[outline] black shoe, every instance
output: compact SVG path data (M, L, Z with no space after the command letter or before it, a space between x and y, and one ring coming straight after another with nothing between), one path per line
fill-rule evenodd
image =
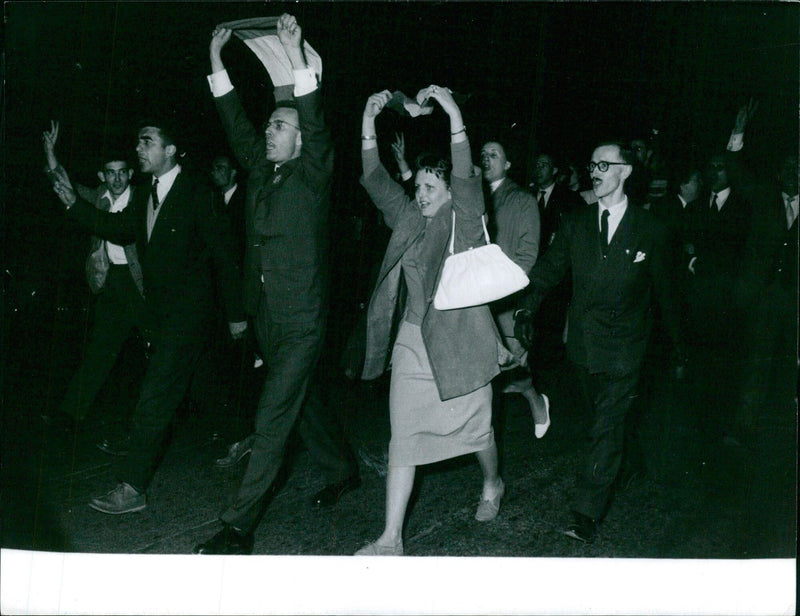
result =
M96 447L105 453L114 456L127 456L129 452L129 447L130 438L128 435L120 441L115 442L105 437L101 442L96 443Z
M349 491L358 488L361 484L361 480L357 474L337 483L327 485L312 498L312 505L319 508L332 506L338 503L343 494Z
M219 555L248 555L252 554L254 541L254 533L241 533L229 525L225 525L223 529L207 541L198 545L193 548L192 553L196 554Z
M564 534L567 536L585 543L592 543L597 535L597 522L593 519L577 512L573 512L574 522L565 529Z

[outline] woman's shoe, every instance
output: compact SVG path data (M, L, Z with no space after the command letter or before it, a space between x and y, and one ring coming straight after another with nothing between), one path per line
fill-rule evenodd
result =
M363 547L356 552L354 556L403 556L403 548L402 544L398 544L391 546L380 545L376 541Z
M541 439L545 435L549 428L551 423L550 419L549 406L550 408L549 398L544 394L542 394L542 398L544 399L546 416L546 422L543 424L535 424L535 435L537 439Z
M487 522L493 520L498 515L500 507L500 503L505 493L505 484L501 481L501 487L496 496L488 500L481 500L475 515L475 519L482 522Z

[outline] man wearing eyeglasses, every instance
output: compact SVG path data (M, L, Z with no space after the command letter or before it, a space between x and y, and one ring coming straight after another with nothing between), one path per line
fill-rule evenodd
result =
M515 315L517 337L530 345L533 334L533 319L545 294L572 271L572 299L569 309L568 357L575 365L580 385L589 409L589 441L571 507L574 520L564 534L584 542L592 542L610 499L612 487L620 466L623 449L625 418L637 393L641 365L651 328L651 294L655 294L671 337L681 359L678 311L670 277L666 228L646 210L629 205L624 185L632 170L632 154L628 146L620 142L604 142L595 149L588 167L598 203L569 214L564 218L551 246L530 272L530 292Z
M247 252L245 259L245 308L254 318L257 337L268 371L256 413L251 458L234 502L221 516L223 529L209 540L195 547L195 554L250 554L253 548L253 535L266 497L275 491L289 435L295 424L310 453L326 475L327 486L311 499L315 507L334 505L342 494L360 484L356 460L343 438L340 425L319 400L319 379L314 373L322 347L327 313L327 241L333 156L332 140L324 121L317 75L307 64L303 51L301 29L294 17L284 13L277 22L277 37L291 64L294 75L294 100L278 103L261 135L247 118L220 56L233 31L219 26L213 33L210 45L211 74L208 80L233 153L248 174L246 218Z

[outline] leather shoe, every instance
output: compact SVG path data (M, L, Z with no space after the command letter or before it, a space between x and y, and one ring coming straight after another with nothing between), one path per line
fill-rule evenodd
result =
M219 555L247 555L252 554L254 541L254 533L244 533L239 531L232 526L226 524L222 530L205 542L197 545L193 548L192 553L196 554Z
M236 464L246 456L252 452L252 446L253 438L252 436L232 444L228 449L227 455L221 458L217 458L214 462L215 467L222 468L227 468Z
M130 437L127 436L119 441L115 442L108 438L105 438L96 444L96 447L103 452L109 455L116 456L127 456L129 452L129 447Z
M97 511L108 514L122 514L134 512L142 510L147 507L146 500L146 493L138 491L129 484L124 482L120 482L117 487L110 491L104 497L97 497L92 499L89 506Z
M403 556L404 551L402 543L388 546L378 544L377 541L364 546L353 555L358 556Z
M574 522L565 529L564 534L572 538L585 543L592 543L597 535L597 522L593 519L577 512L573 512Z
M505 492L505 484L501 481L501 486L499 491L492 499L486 500L481 500L477 509L475 516L476 521L487 522L493 520L498 515L500 507L501 500L504 496Z
M359 475L354 475L340 482L327 485L312 497L312 505L319 508L332 506L338 503L343 494L349 491L357 488L361 485L361 481Z

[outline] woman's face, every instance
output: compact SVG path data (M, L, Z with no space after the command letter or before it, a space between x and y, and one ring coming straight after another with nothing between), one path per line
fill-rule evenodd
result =
M421 210L422 215L427 218L431 218L438 212L442 205L448 202L450 198L450 189L444 180L438 177L432 172L420 169L417 173L415 180L415 194L416 200Z

